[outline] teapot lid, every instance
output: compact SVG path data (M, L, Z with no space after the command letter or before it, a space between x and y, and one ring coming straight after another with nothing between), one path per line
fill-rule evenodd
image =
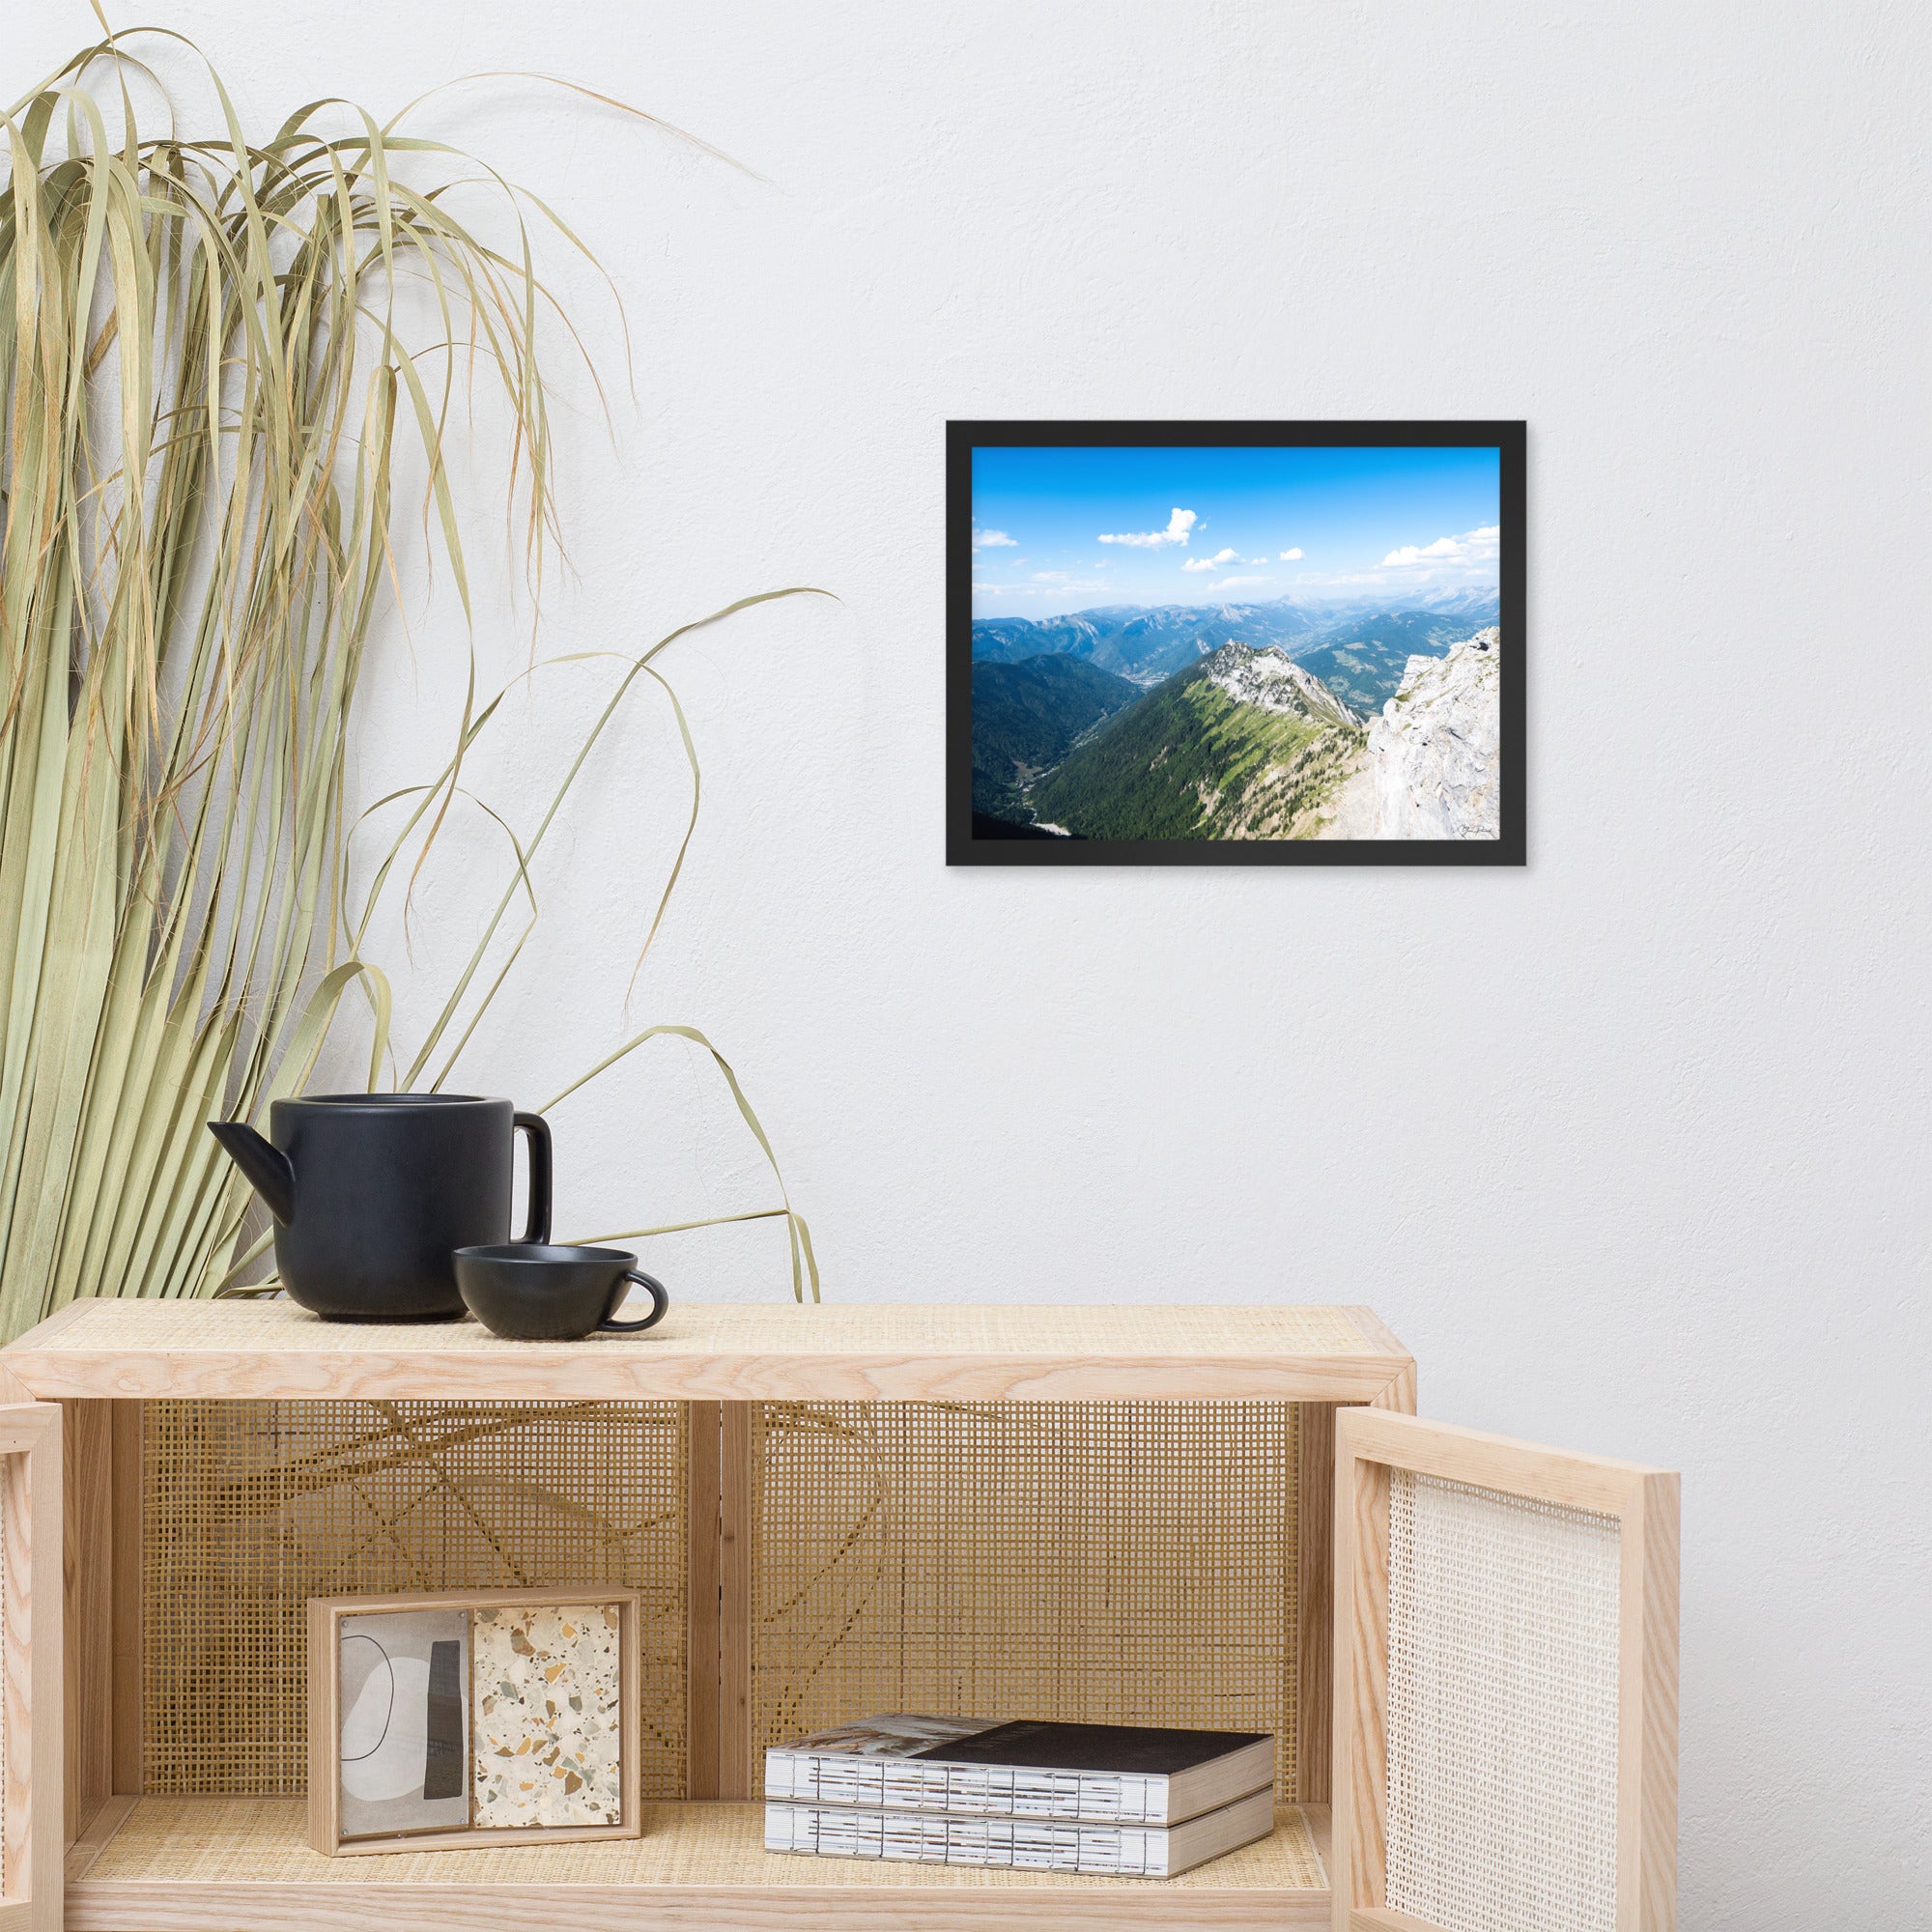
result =
M305 1094L276 1101L274 1105L325 1106L341 1109L391 1109L403 1107L423 1108L473 1105L509 1106L509 1101L488 1096L429 1092L407 1093L355 1093L326 1094Z

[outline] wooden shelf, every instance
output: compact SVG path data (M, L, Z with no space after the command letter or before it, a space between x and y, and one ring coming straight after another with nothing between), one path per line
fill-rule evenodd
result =
M471 1321L387 1326L324 1322L287 1301L153 1301L77 1300L0 1352L0 1366L34 1398L823 1401L830 1400L1283 1400L1413 1407L1413 1360L1369 1309L1350 1307L1160 1308L741 1304L677 1307L646 1336L547 1345L497 1341Z
M700 1932L1100 1932L1142 1926L1187 1932L1283 1932L1328 1926L1327 1833L1328 1530L1335 1405L1413 1408L1414 1362L1371 1311L1352 1307L1133 1308L745 1304L677 1307L649 1336L550 1346L499 1342L471 1323L381 1326L325 1323L286 1301L77 1301L0 1353L0 1395L65 1401L68 1825L65 1922L71 1932L363 1932L385 1923L446 1932L635 1932L642 1924ZM1166 1882L766 1855L760 1805L745 1804L754 1750L750 1703L754 1405L835 1403L1297 1403L1294 1416L1256 1419L1293 1432L1296 1597L1281 1637L1295 1662L1295 1799L1269 1839ZM143 1776L142 1649L145 1401L693 1403L673 1440L690 1448L682 1508L690 1668L687 1787L708 1802L647 1807L642 1839L328 1859L308 1850L299 1800L121 1796ZM1163 1417L1220 1428L1238 1416Z
M1028 1923L1078 1928L1315 1928L1329 1924L1326 1807L1279 1810L1274 1836L1169 1881L1151 1881L778 1856L762 1851L762 1806L743 1804L647 1804L639 1840L329 1859L306 1848L300 1800L145 1798L111 1800L70 1855L66 1902L67 1932L362 1932L385 1919L457 1932L524 1932L539 1922L581 1932L634 1932L644 1923L723 1932L974 1932Z

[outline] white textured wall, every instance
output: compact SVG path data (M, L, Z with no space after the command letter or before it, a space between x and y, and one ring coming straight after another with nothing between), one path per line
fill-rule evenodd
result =
M182 0L165 11L220 56L255 127L322 93L384 110L465 70L548 70L627 97L740 156L762 186L595 108L499 81L431 104L430 125L549 195L611 267L633 320L639 404L567 426L561 455L577 582L554 595L543 648L626 647L747 590L814 582L844 602L757 613L680 647L670 662L707 759L707 817L631 1020L688 1019L732 1054L779 1146L838 1298L1371 1301L1417 1352L1427 1413L1685 1469L1683 1923L1726 1932L1926 1922L1932 1912L1926 1449L1926 730L1925 17L1871 5L1340 6L571 0ZM1526 871L947 871L941 864L942 423L948 415L1524 416L1530 421L1531 865ZM623 980L679 806L675 739L646 702L566 824L529 977L466 1078L534 1101L621 1037ZM558 1112L564 1227L582 1233L761 1204L758 1165L693 1054L670 1045ZM369 792L432 766L461 636L441 596L387 631L357 781ZM678 1293L781 1293L782 1251L769 1225L654 1247ZM556 686L478 771L522 824L588 689ZM479 889L469 858L423 894L412 1015ZM9 25L8 93L87 30L78 0ZM480 643L499 670L526 647L511 612L492 610ZM615 355L608 314L573 280L597 353Z

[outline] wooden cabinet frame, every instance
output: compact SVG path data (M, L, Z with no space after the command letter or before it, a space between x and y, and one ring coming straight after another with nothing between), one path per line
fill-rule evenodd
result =
M63 1522L61 1412L53 1404L0 1405L0 1932L57 1932L62 1922L63 1805L63 1686L61 1535Z
M688 1633L687 1795L693 1800L749 1801L753 1795L751 1522L753 1508L753 1426L749 1403L694 1403L688 1415L687 1569Z
M1644 1686L1621 1749L1631 1833L1617 1932L1670 1932L1674 1845L1676 1479L1414 1422L1415 1364L1370 1311L683 1307L647 1343L574 1348L493 1343L472 1333L326 1328L284 1304L75 1303L0 1354L0 1388L43 1399L0 1414L0 1479L8 1483L10 1538L62 1521L61 1442L65 1440L66 1665L59 1615L28 1613L31 1657L8 1658L8 1702L41 1712L29 1764L8 1763L8 1833L28 1819L28 1895L0 1904L0 1932L51 1932L61 1921L59 1844L68 1840L66 1923L74 1932L355 1932L387 1917L492 1932L565 1915L576 1932L630 1932L646 1920L712 1932L978 1932L1022 1925L1268 1932L1334 1924L1346 1932L1428 1932L1381 1904L1378 1631L1385 1645L1388 1471L1395 1466L1615 1512L1623 1524L1625 1683ZM642 1847L740 1805L752 1790L751 1512L755 1402L1284 1401L1300 1404L1298 1802L1334 1889L1216 1883L1212 1865L1179 1881L916 1882L893 1865L816 1884L754 1851L731 1868L630 1870L611 1861L627 1846L585 1845L583 1869L537 1878L515 1863L385 1878L379 1859L329 1861L338 1882L305 1871L274 1834L192 1879L127 1871L110 1854L155 1804L220 1808L228 1800L141 1800L141 1403L163 1400L672 1400L688 1403L688 1804L646 1806ZM13 1564L9 1592L47 1589L50 1572ZM1312 1316L1342 1316L1349 1340L1320 1339ZM65 1682L67 1775L57 1709ZM443 1857L516 1861L509 1850Z
M390 1330L320 1325L286 1304L77 1302L0 1354L0 1370L69 1411L69 1612L74 1631L66 1710L73 1762L66 1923L75 1932L355 1932L388 1914L505 1929L567 1910L578 1932L627 1932L656 1916L709 1932L986 1932L1031 1922L1277 1932L1327 1923L1326 1887L1217 1882L1211 1866L1174 1884L1024 1877L995 1886L886 1865L823 1883L824 1868L766 1857L752 1838L751 1636L753 1406L763 1401L1297 1403L1301 1467L1298 1785L1293 1793L1325 1860L1330 1613L1327 1506L1336 1404L1413 1405L1413 1360L1369 1310L679 1306L645 1344L501 1345L470 1328ZM535 1881L511 1850L434 1854L449 1865L390 1880L383 1858L322 1861L358 1867L353 1889L303 1869L281 1840L257 1837L201 1876L132 1875L123 1852L171 1804L193 1830L238 1831L246 1801L140 1797L141 1412L145 1400L681 1401L687 1407L688 1803L647 1806L642 1840L567 1848L582 1866ZM705 1872L673 1853L649 1871L621 1862L630 1851L712 1833L706 1817L731 1817L739 1852Z
M1547 1449L1452 1426L1356 1409L1338 1419L1336 1457L1337 1655L1335 1661L1334 1932L1440 1932L1438 1928L1385 1905L1391 1473L1401 1470L1614 1518L1619 1525L1616 1932L1673 1932L1675 1916L1679 1478L1669 1471Z

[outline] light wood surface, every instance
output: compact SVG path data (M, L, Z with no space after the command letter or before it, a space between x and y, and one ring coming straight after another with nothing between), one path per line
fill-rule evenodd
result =
M135 1795L117 1794L103 1801L67 1850L64 1868L66 1880L70 1883L85 1875L139 1802Z
M978 1932L1028 1923L1084 1932L1140 1925L1171 1932L1272 1932L1327 1925L1330 1905L1321 1864L1310 1854L1326 1833L1321 1812L1278 1811L1274 1836L1167 1882L767 1855L762 1848L762 1806L725 1804L645 1806L643 1837L627 1841L335 1861L312 1853L302 1844L300 1801L143 1799L68 1894L68 1932L362 1932L386 1922L454 1932L520 1932L552 1924L576 1932L637 1932L640 1926L676 1926L688 1932Z
M1387 1907L1385 1825L1388 1608L1389 1471L1397 1469L1616 1518L1619 1525L1619 1700L1616 1932L1675 1932L1679 1479L1676 1473L1605 1458L1580 1455L1366 1406L1338 1413L1336 1453L1337 1588L1348 1607L1336 1626L1334 1932L1435 1932L1435 1928Z
M113 1790L113 1615L112 1404L89 1400L63 1402L66 1662L64 1836L71 1843Z
M65 1689L62 1606L64 1528L61 1410L48 1404L0 1406L0 1738L4 1738L4 1762L0 1762L0 1869L4 1869L6 1903L0 1906L0 1932L60 1932L63 1911L65 1726L59 1721Z
M417 1855L451 1850L497 1852L499 1848L636 1839L641 1828L639 1672L640 1668L639 1592L615 1586L589 1585L561 1588L505 1588L453 1592L412 1592L311 1599L307 1606L309 1742L307 1801L303 1806L308 1849L329 1857ZM343 1840L340 1834L340 1625L343 1618L396 1611L614 1605L619 1606L620 1821L615 1824L505 1830L473 1826L438 1832Z
M746 1801L754 1791L751 1703L753 1430L751 1405L730 1403L691 1405L688 1571L689 1619L687 1796L694 1800Z
M1413 1366L1366 1309L1312 1307L1161 1308L744 1304L678 1306L644 1338L605 1336L574 1344L503 1343L469 1321L388 1326L324 1322L288 1302L99 1300L78 1300L0 1352L0 1364L37 1396L73 1398L888 1400L1291 1400L1404 1405Z
M688 1405L686 1513L687 1673L686 1797L695 1801L720 1798L721 1582L720 1568L721 1404L695 1403Z
M110 1507L112 1520L111 1790L116 1794L140 1795L144 1780L142 1731L142 1558L143 1407L139 1402L112 1402Z
M1356 1330L1370 1349L1378 1352L1407 1358L1408 1351L1379 1316L1370 1306L1350 1304L1346 1311Z
M1405 1415L1415 1415L1417 1405L1417 1377L1414 1363L1406 1360L1388 1382L1369 1400L1370 1406Z
M1333 1870L1332 1809L1331 1805L1309 1803L1298 1807L1315 1846L1324 1891L1330 1883L1329 1875Z
M753 1640L752 1616L753 1540L753 1418L748 1403L721 1404L721 1470L719 1530L720 1635L718 1709L719 1726L719 1798L725 1800L749 1800L753 1794L752 1698Z
M1648 1479L1677 1480L1674 1473L1617 1460L1569 1452L1439 1422L1373 1409L1350 1409L1338 1418L1338 1459L1343 1441L1355 1459L1534 1499L1622 1518L1641 1499Z
M1338 1613L1335 1626L1332 1779L1334 1855L1328 1865L1335 1889L1337 1932L1350 1932L1346 1914L1355 1905L1381 1905L1385 1891L1386 1729L1388 1609L1389 1469L1386 1465L1357 1455L1352 1430L1338 1416L1335 1471L1335 1585Z
M1401 1911L1383 1906L1376 1908L1353 1910L1350 1915L1349 1932L1441 1932L1441 1928Z
M1620 1716L1618 1804L1620 1819L1631 1822L1619 1844L1619 1932L1673 1932L1676 1918L1680 1482L1676 1474L1651 1471L1636 1476L1634 1499L1624 1518L1619 1584L1620 1683L1639 1686L1637 1694L1624 1696Z
M1299 1623L1297 1656L1295 1797L1301 1803L1327 1805L1331 1798L1334 1583L1334 1407L1326 1404L1298 1405L1298 1480L1297 1491Z

